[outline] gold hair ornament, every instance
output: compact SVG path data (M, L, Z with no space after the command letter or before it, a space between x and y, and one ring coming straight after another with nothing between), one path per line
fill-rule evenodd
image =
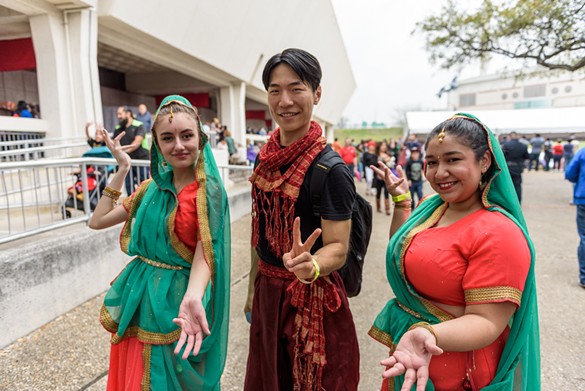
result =
M442 143L444 139L445 135L445 127L443 127L441 131L438 135L438 139L440 143Z
M171 105L170 109L169 120L170 123L172 123L173 117L173 110Z

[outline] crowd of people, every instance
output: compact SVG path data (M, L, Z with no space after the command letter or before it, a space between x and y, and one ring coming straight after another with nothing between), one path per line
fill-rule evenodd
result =
M244 309L250 328L244 390L358 390L360 357L357 334L345 287L339 272L346 262L352 234L352 215L357 196L354 178L362 173L372 194L385 193L390 233L386 262L388 282L396 297L387 303L371 303L383 308L368 334L391 349L383 361L383 389L438 389L476 390L482 388L540 390L538 324L534 275L534 251L502 151L488 127L471 115L460 113L435 127L423 145L413 137L403 142L365 140L356 147L350 140L328 146L320 125L310 119L322 95L320 62L311 54L299 49L288 49L269 58L262 74L269 109L278 126L253 159L252 189L251 260L248 295ZM100 322L112 334L108 389L171 389L218 390L227 354L230 282L230 223L227 197L210 146L208 134L195 109L186 98L175 95L164 98L152 120L152 144L148 150L151 178L141 183L120 203L121 190L132 168L131 154L139 150L144 131L123 107L119 111L120 124L113 136L101 128L93 141L105 143L120 167L104 191L89 226L101 230L123 222L120 248L134 258L113 281L102 306ZM320 191L318 214L309 185L324 155L335 157ZM436 193L413 204L414 195L424 177Z
M40 109L39 105L20 100L16 104L12 101L5 101L0 104L0 116L8 116L26 118L40 118Z

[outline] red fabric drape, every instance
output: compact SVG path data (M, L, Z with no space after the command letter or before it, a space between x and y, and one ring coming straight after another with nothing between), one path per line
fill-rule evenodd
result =
M32 39L30 38L22 38L24 39L4 40L0 40L0 72L10 71L27 70L36 69L36 61Z
M180 95L188 99L191 104L196 107L205 108L209 108L210 106L209 97L209 93L180 93ZM167 95L156 95L155 97L157 106L158 104L159 106L162 101Z
M246 120L254 120L258 119L261 120L265 120L266 116L266 114L264 110L247 110L246 113Z

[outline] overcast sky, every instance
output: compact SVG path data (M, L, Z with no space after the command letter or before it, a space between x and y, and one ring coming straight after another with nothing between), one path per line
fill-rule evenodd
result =
M340 28L356 81L357 87L344 112L344 116L356 123L377 121L389 124L395 123L396 109L446 109L446 98L439 99L436 95L441 87L449 84L456 72L443 70L430 64L428 54L425 50L423 37L419 35L411 35L416 23L426 16L439 11L444 1L432 0L397 1L393 0L366 0L358 2L354 0L332 0Z

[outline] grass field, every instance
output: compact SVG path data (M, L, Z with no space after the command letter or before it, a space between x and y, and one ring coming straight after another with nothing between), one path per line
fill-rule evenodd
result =
M335 129L334 133L334 137L342 144L346 138L352 138L355 142L359 142L361 140L367 140L371 139L377 141L381 141L384 139L388 139L392 138L396 139L403 136L403 132L402 128L388 128L380 129L368 128L363 129Z

